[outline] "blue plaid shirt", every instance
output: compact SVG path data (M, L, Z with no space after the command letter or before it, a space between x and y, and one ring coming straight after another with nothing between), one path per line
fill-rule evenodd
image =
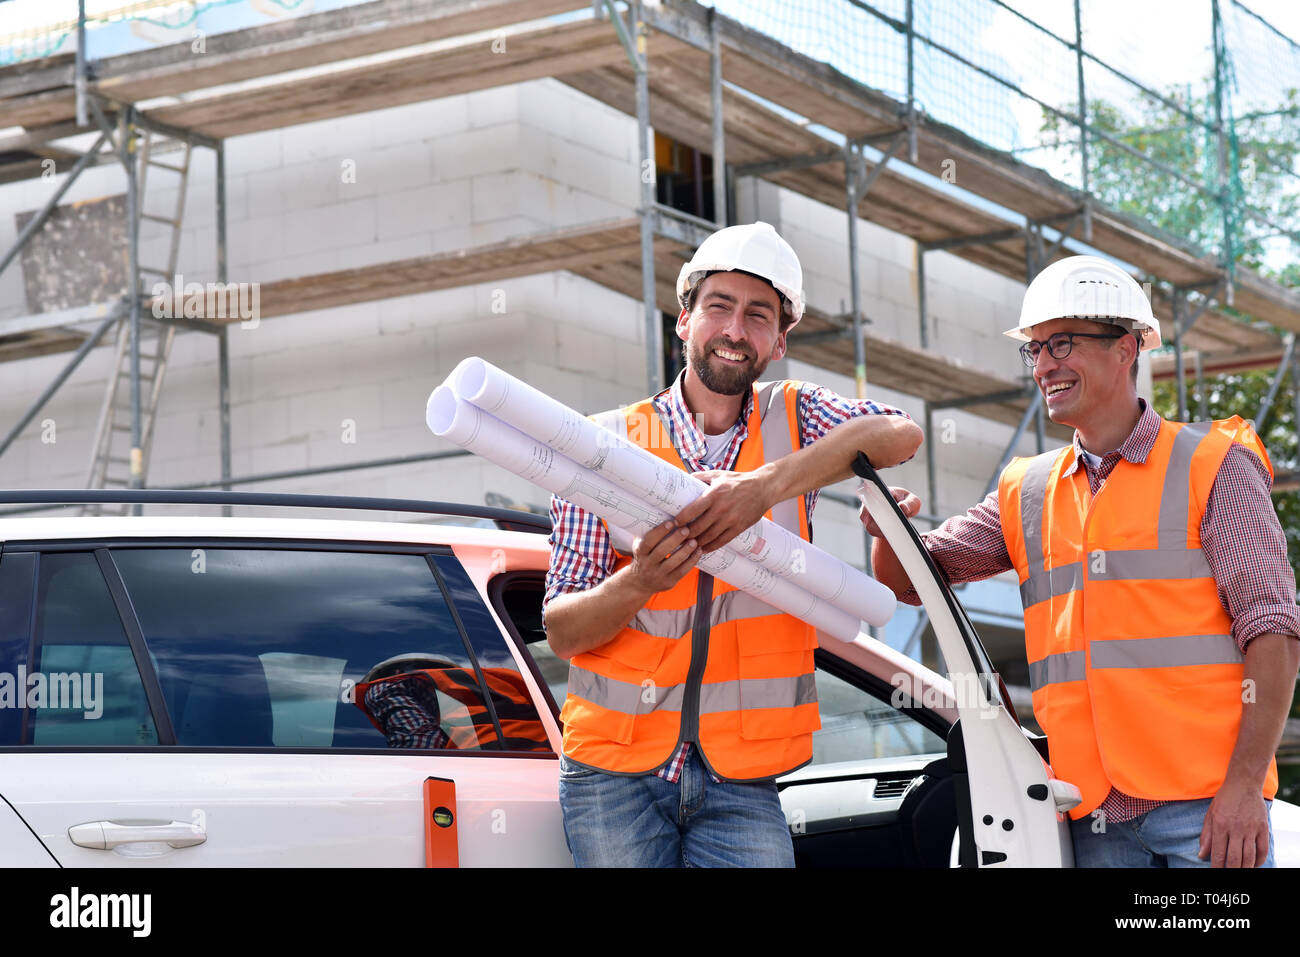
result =
M550 512L553 528L550 539L551 553L544 604L563 594L591 589L614 572L615 555L605 523L593 514L559 497L552 496ZM684 463L692 472L713 469L732 470L748 433L748 424L753 408L753 389L746 395L733 436L716 461L707 461L706 438L686 404L682 389L682 372L669 388L654 396L653 403ZM797 416L801 426L800 447L806 446L849 419L872 414L908 415L899 409L868 400L849 399L823 387L809 386L800 391ZM683 743L664 767L655 774L671 782L677 781L689 751L690 743ZM809 508L815 508L818 490L810 492Z

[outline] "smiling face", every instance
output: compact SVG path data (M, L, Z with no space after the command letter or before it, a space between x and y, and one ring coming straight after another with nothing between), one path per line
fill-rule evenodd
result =
M694 376L707 390L720 395L735 396L745 393L765 370L770 361L784 356L786 340L780 329L781 307L780 297L771 285L753 276L736 272L717 272L702 280L692 311L683 310L677 324L677 334L686 343L687 376Z
M1123 415L1136 403L1136 395L1129 372L1137 347L1136 341L1130 334L1111 339L1074 339L1070 353L1063 359L1053 358L1046 346L1040 350L1033 372L1035 382L1044 396L1048 416L1054 422L1076 428L1086 435L1118 414ZM1044 342L1054 334L1069 332L1108 335L1123 331L1113 325L1084 319L1057 319L1039 324L1026 331L1032 339Z

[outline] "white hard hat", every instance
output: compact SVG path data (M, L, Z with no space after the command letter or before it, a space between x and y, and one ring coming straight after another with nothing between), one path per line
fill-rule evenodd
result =
M1031 339L1026 330L1041 323L1060 318L1080 318L1118 325L1132 332L1139 339L1141 352L1156 348L1161 344L1160 331L1149 301L1139 284L1122 268L1100 257L1080 255L1066 258L1047 266L1032 281L1025 294L1018 326L1005 332L1006 336L1025 341Z
M677 283L677 293L681 307L686 308L690 291L711 272L740 270L766 279L785 299L787 312L792 318L791 327L802 318L804 307L801 266L793 249L767 222L727 227L712 234L701 243L691 260L682 267Z

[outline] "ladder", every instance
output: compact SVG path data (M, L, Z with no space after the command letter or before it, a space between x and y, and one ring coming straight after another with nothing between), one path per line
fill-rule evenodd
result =
M152 316L142 312L139 323L141 403L141 439L139 452L132 449L130 319L125 316L118 324L113 369L110 373L92 446L86 488L131 488L132 458L137 456L142 485L147 471L158 404L176 326L156 321ZM155 282L175 282L193 142L189 138L179 139L160 135L146 128L142 132L138 163L137 230L142 230L145 223L162 223L167 234L167 263L159 265L137 264L137 275L128 278L128 288L137 296L147 295ZM170 216L147 210L145 201L151 170L176 182L176 201ZM93 504L82 507L82 514L127 514L131 505ZM181 290L174 290L173 303L180 298ZM179 161L168 161L179 155Z

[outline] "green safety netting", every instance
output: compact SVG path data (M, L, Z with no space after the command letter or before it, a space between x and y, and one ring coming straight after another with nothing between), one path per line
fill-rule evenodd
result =
M1240 262L1275 273L1300 260L1300 114L1300 45L1237 0L892 0L715 0L707 4L856 80L1000 150L1006 151L1075 187L1224 262L1231 269Z

